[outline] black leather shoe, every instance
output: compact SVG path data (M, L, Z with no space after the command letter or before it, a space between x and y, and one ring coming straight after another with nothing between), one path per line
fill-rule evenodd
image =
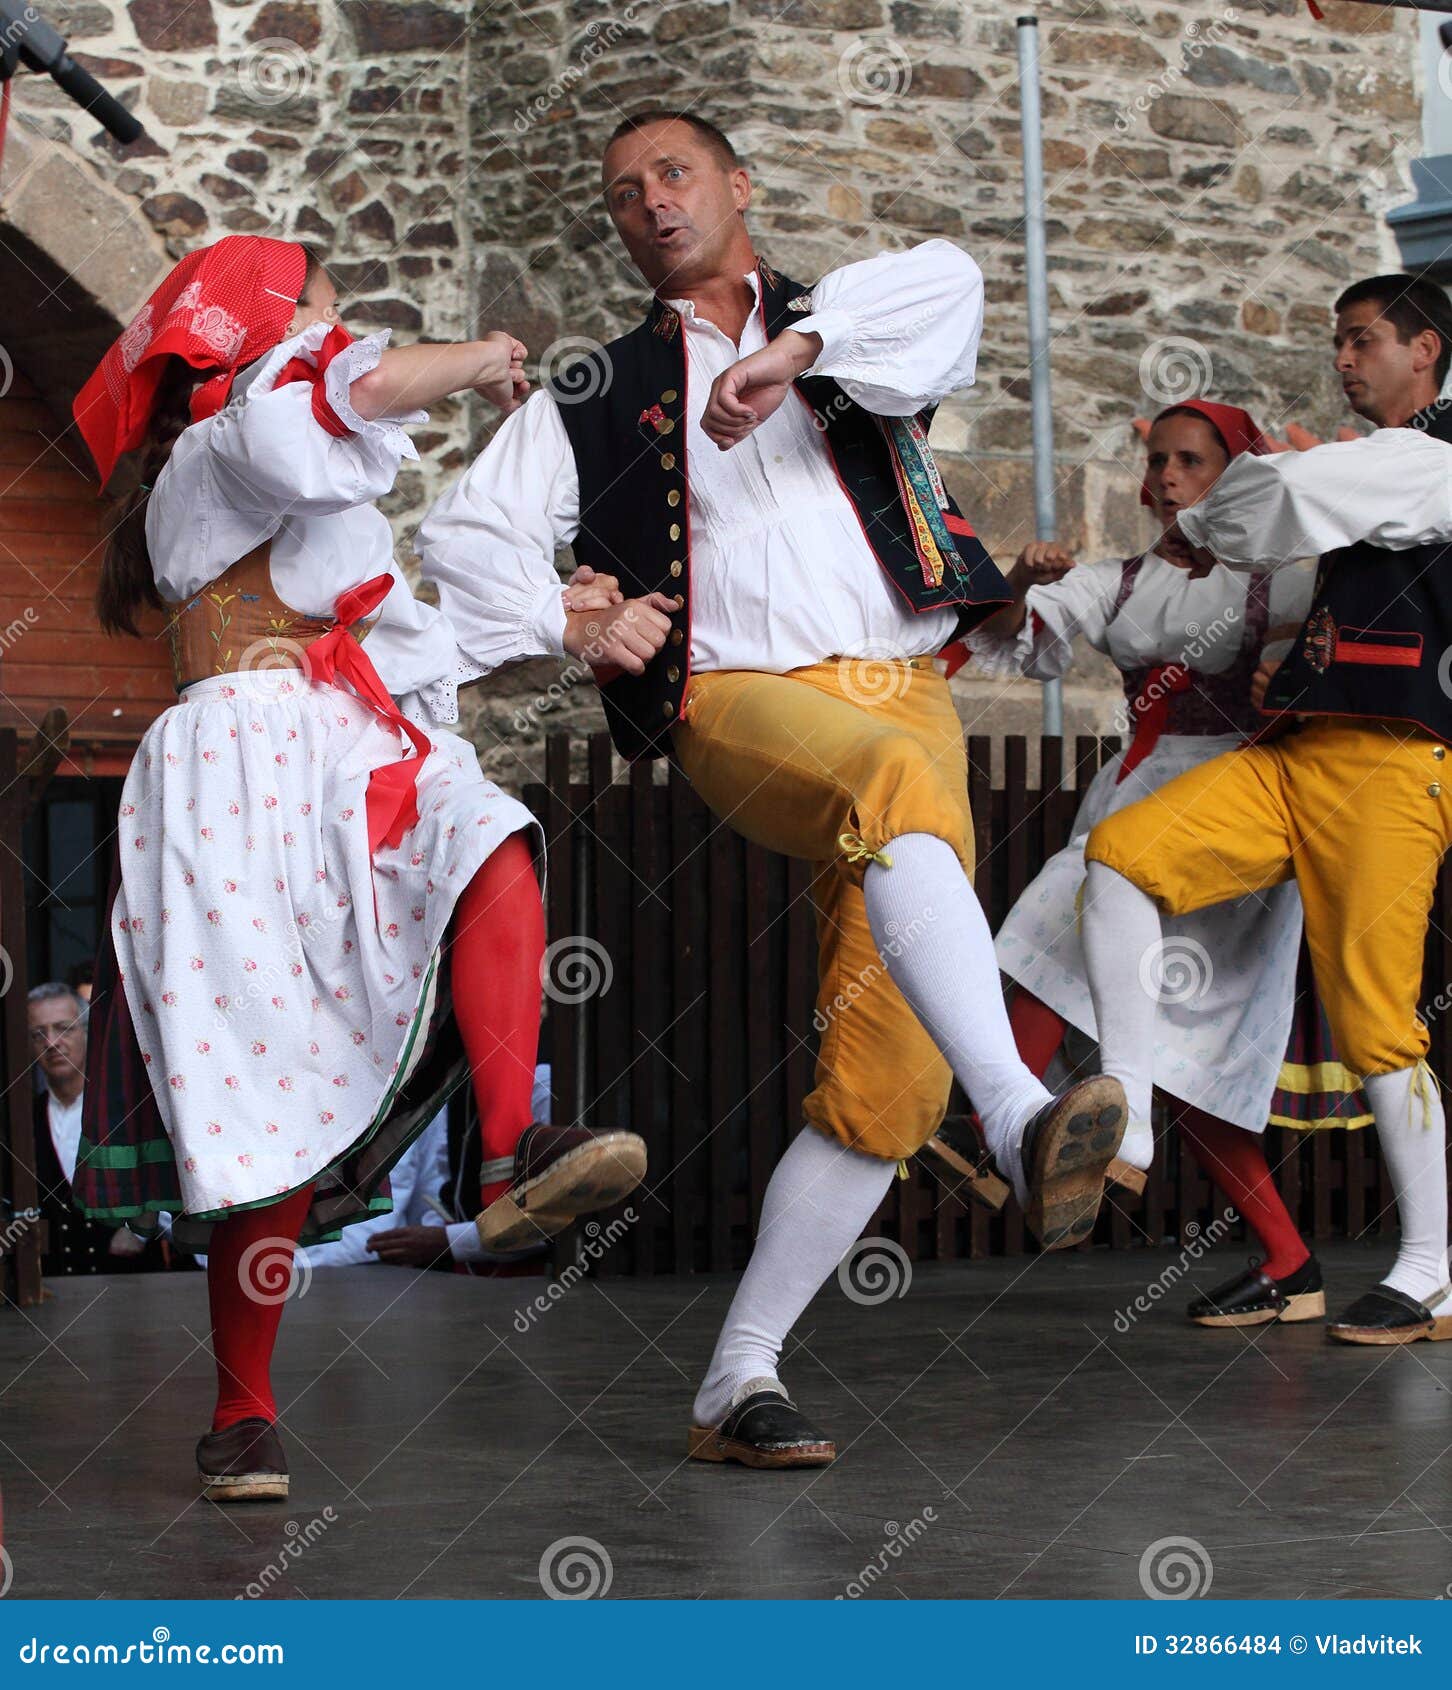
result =
M836 1444L815 1428L787 1398L775 1391L764 1389L752 1392L730 1410L720 1425L714 1428L691 1426L687 1442L690 1459L720 1463L735 1462L752 1468L773 1469L828 1466L836 1457Z
M1258 1260L1252 1260L1244 1272L1192 1301L1186 1310L1189 1320L1206 1327L1242 1327L1280 1322L1291 1323L1322 1319L1325 1315L1324 1283L1318 1260L1312 1254L1296 1271L1277 1281L1264 1272Z
M203 1495L218 1503L287 1499L290 1481L285 1454L274 1424L257 1416L237 1422L221 1431L207 1433L198 1441L196 1456Z
M1119 1082L1104 1075L1083 1080L1053 1097L1031 1119L1024 1132L1021 1151L1023 1171L1029 1195L1025 1219L1046 1252L1077 1244L1092 1231L1101 1202L1108 1168L1117 1155L1127 1121L1125 1094Z
M1371 1345L1393 1345L1410 1343L1422 1339L1437 1341L1452 1340L1452 1315L1434 1316L1430 1307L1407 1294L1384 1284L1379 1284L1354 1302L1340 1317L1328 1326L1328 1337L1341 1342ZM1431 1298L1432 1307L1446 1299L1450 1288L1444 1287Z

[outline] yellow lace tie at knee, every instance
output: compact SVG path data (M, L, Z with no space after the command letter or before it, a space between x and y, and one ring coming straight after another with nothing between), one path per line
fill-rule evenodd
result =
M907 1180L909 1177L909 1171L907 1161L900 1158L897 1163L896 1173L899 1180Z
M1426 1059L1422 1058L1417 1063L1414 1069L1409 1101L1409 1121L1411 1116L1414 1099L1421 1104L1423 1129L1430 1128L1433 1123L1432 1100L1438 1082Z
M850 833L843 833L838 840L839 846L844 852L849 863L864 861L870 861L887 868L892 867L892 858L883 850L874 851L857 835Z

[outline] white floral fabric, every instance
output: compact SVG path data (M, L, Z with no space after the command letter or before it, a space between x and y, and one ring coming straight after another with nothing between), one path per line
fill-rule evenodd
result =
M482 777L472 746L437 728L419 779L420 820L396 848L368 857L366 791L371 770L400 756L399 738L350 692L277 671L199 680L146 733L126 782L120 810L122 886L111 915L118 965L141 1051L175 1152L187 1214L215 1212L276 1197L312 1179L366 1133L405 1055L427 975L460 892L505 837L536 826L527 809Z

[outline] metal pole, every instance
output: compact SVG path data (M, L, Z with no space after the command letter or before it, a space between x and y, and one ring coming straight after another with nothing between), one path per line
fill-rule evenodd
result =
M1049 324L1037 17L1024 15L1017 20L1024 192L1025 265L1030 363L1033 475L1036 537L1045 540L1057 539L1051 379L1049 356ZM1063 733L1061 682L1054 680L1042 685L1042 732L1055 737Z

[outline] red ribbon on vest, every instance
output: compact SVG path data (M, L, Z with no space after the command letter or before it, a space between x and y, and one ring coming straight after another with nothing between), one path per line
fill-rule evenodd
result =
M1155 665L1149 672L1130 708L1134 719L1133 735L1116 777L1117 785L1151 753L1165 729L1168 718L1170 697L1188 690L1191 683L1191 671L1181 663Z
M303 669L310 679L337 685L341 676L378 717L411 742L417 755L372 770L366 794L366 815L370 857L383 845L393 848L418 821L417 782L422 763L433 747L427 735L402 715L352 630L354 625L375 612L392 587L392 576L383 573L341 595L336 602L333 627L303 650Z

